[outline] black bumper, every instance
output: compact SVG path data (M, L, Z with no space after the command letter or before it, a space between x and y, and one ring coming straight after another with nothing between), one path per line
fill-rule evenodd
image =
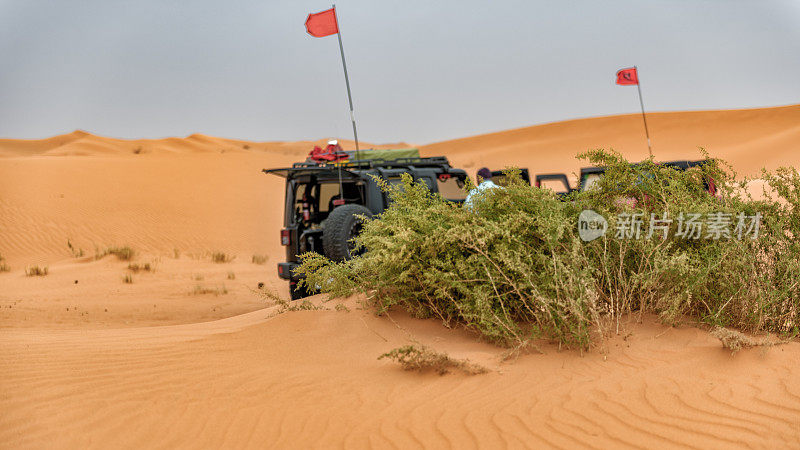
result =
M295 276L293 273L294 269L300 265L294 262L283 262L278 264L278 274L280 278L288 280L298 280L302 277Z

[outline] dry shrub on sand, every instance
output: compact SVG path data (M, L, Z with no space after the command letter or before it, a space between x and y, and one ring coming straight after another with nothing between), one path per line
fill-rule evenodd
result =
M6 272L10 271L10 266L4 262L4 258L0 253L0 272Z
M719 339L724 348L731 350L732 355L744 348L750 348L759 346L764 347L768 347L775 344L767 337L761 338L754 338L746 335L740 332L722 327L716 327L711 331L711 335Z
M43 267L39 267L38 265L33 265L35 266L31 266L27 267L25 272L27 277L28 276L44 276L48 275L49 271L47 266Z
M109 247L101 252L96 249L95 254L95 259L98 260L110 254L116 256L119 260L128 261L133 259L135 252L132 248L128 246L122 247Z
M231 262L234 258L222 252L214 252L212 255L212 261L216 263L226 263Z
M444 353L438 352L426 346L419 344L412 344L394 349L378 357L379 360L385 358L390 359L400 364L404 370L417 371L433 370L440 375L444 375L452 369L457 370L469 375L483 374L489 371L486 368L464 359L453 359Z
M78 248L74 246L73 245L69 239L68 238L67 244L68 248L70 251L73 257L78 258L82 257L84 256L84 252L82 248Z
M255 254L252 257L252 263L260 265L262 265L266 263L269 257L265 255Z
M228 293L228 291L224 284L220 287L211 288L198 285L196 285L193 290L188 294L192 295L198 295L213 294L216 296L223 295Z
M128 269L135 273L137 273L140 271L150 272L154 271L154 267L149 263L140 264L136 263L131 263L128 265Z

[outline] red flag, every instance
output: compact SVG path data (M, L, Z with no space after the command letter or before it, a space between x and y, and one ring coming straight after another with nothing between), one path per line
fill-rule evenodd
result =
M323 37L339 33L335 12L335 8L331 8L331 9L316 13L309 14L305 24L308 33L315 37Z
M631 68L620 69L617 73L617 77L616 84L621 85L638 85L638 78L637 71L635 67Z

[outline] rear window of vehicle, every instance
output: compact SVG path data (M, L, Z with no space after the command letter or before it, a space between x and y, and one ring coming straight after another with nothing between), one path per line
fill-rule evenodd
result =
M332 199L336 195L338 199L339 191L339 187L338 183L326 183L320 185L319 202L320 212L327 212Z

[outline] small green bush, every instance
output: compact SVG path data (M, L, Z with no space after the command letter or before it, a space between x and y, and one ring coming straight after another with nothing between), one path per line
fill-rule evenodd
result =
M789 335L798 335L800 298L800 242L793 238L800 235L800 175L794 168L761 174L774 194L763 200L753 200L741 189L748 180L737 181L735 173L720 160L711 159L701 168L681 172L649 160L634 166L616 153L596 149L580 156L591 164L608 167L596 189L570 194L564 202L549 190L535 188L521 181L516 170L508 170L508 187L479 192L473 209L459 207L430 192L424 183L416 183L407 175L399 187L381 183L393 202L390 208L366 224L356 243L366 248L366 254L338 264L318 254L306 253L297 271L307 276L304 282L336 297L364 291L380 313L397 305L420 317L436 317L447 323L461 323L498 344L522 348L534 338L551 338L570 347L587 348L592 340L608 331L622 314L638 311L658 313L668 323L684 318L751 331L771 331ZM669 238L617 239L614 234L622 213L676 217L681 213L762 214L759 239L675 239L677 223L670 224ZM608 218L609 229L605 236L585 244L577 234L578 214L589 208ZM709 195L702 181L712 179L719 194Z

